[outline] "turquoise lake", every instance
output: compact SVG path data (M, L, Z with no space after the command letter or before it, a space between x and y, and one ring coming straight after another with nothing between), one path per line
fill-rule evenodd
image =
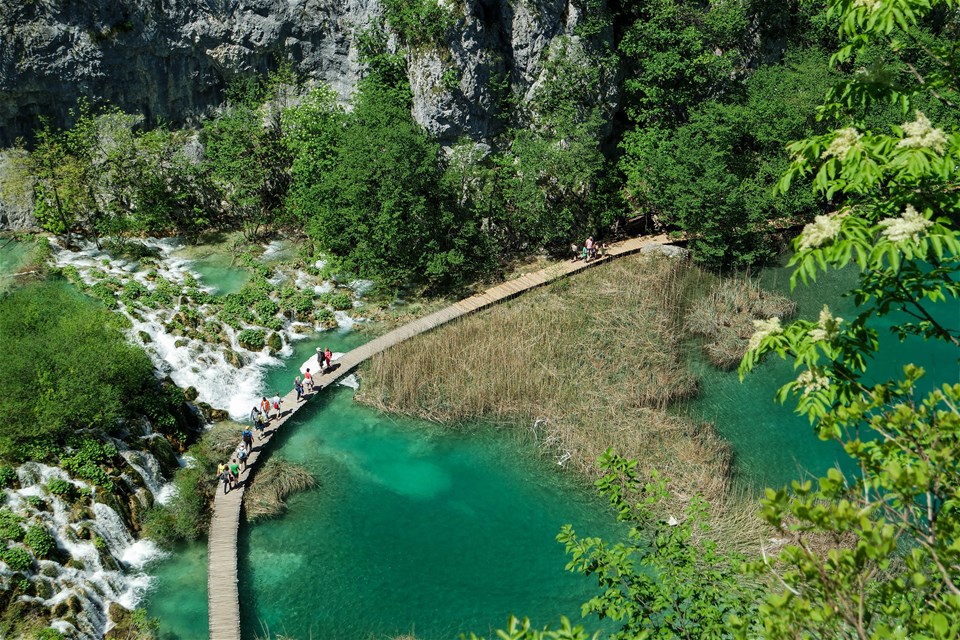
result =
M612 536L619 531L611 513L592 491L537 457L531 447L487 428L460 435L421 421L393 418L353 403L351 388L333 387L288 422L272 453L303 465L320 480L317 489L291 497L288 512L281 518L241 527L240 595L244 638L252 638L268 630L301 638L381 638L415 632L420 639L453 638L472 631L490 635L492 630L506 625L509 615L528 616L538 625L558 622L560 614L579 619L579 606L595 591L593 580L564 571L565 552L554 538L565 523L572 523L582 534ZM187 546L153 569L158 583L147 604L150 614L161 619L164 638L197 639L207 637L205 544ZM319 345L343 352L364 340L358 333L339 333L299 343L287 369L273 371L267 387L288 388L297 367Z
M335 386L295 416L270 453L306 466L320 481L317 489L290 498L288 512L278 519L240 527L240 592L243 635L248 639L270 632L302 639L385 638L411 633L424 640L451 638L473 631L489 636L513 614L530 617L536 626L556 622L562 614L579 621L579 606L597 589L590 579L564 572L565 553L554 537L563 524L572 523L581 534L615 537L619 531L608 510L590 490L542 460L525 444L488 428L457 434L423 422L386 416L352 402L352 389ZM807 421L772 400L777 388L796 375L789 363L770 359L741 384L735 372L719 372L694 359L693 366L702 379L700 397L683 409L713 422L735 448L737 482L751 488L783 484L805 472L819 473L844 460L838 444L821 442ZM146 605L150 614L161 618L163 638L187 640L207 638L206 547L203 543L187 546L151 570L158 582ZM925 366L934 378L960 378L955 350L912 339L901 345L885 331L896 315L879 328L885 351L876 376L894 375L907 359ZM839 296L854 283L855 273L849 271L824 275L814 288L798 288L799 317L815 318L826 301L835 315L853 318L853 302ZM295 354L268 375L267 389L288 390L299 365L321 345L343 353L366 340L360 332L326 333L295 344ZM786 292L789 271L769 268L763 275L764 287ZM935 311L946 321L960 320L960 310L940 305ZM582 621L591 630L599 628L595 618Z

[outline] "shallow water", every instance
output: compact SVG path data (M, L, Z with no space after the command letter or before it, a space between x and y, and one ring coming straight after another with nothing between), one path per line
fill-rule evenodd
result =
M352 390L335 386L290 420L272 453L306 466L319 481L317 489L291 497L288 511L282 518L242 527L239 541L242 624L245 639L267 628L299 638L359 638L391 636L415 631L419 639L438 639L505 626L510 613L529 617L539 625L558 621L560 615L579 618L579 607L595 590L592 580L565 572L565 551L554 539L563 523L573 523L582 534L610 536L617 530L611 514L594 493L536 458L534 452L488 429L460 435L418 421L393 419L352 402ZM207 637L205 549L201 543L184 548L155 569L158 583L147 604L150 615L160 617L165 637L187 639Z
M19 271L25 263L28 257L30 252L34 247L34 243L17 241L11 239L0 237L0 292L4 291L10 286L14 279L9 276Z
M721 436L731 442L735 451L735 469L739 480L752 487L784 485L806 473L822 474L829 468L838 464L847 469L849 459L837 443L820 441L806 417L795 415L791 402L781 406L774 399L777 389L798 375L791 363L771 356L741 383L736 372L721 372L702 362L692 363L702 380L700 396L686 408L694 415L714 422ZM901 313L894 313L881 321L875 320L872 325L878 330L881 346L881 357L870 365L871 380L877 381L902 374L902 366L910 362L924 367L928 373L927 380L954 381L960 379L957 351L943 344L911 337L902 343L890 333L889 328L907 317ZM799 285L790 296L798 302L798 317L815 321L824 304L828 304L833 315L852 319L856 314L854 300L841 296L856 283L856 270L847 269L840 272L821 274L813 287ZM765 288L783 293L789 292L789 268L767 269L761 279ZM938 319L955 328L960 320L960 311L955 304L941 304L931 307Z
M235 256L233 252L220 245L211 246L201 245L199 246L186 246L174 253L177 257L190 260L190 268L200 274L204 283L213 286L216 294L223 295L239 291L250 279L250 273L235 262Z

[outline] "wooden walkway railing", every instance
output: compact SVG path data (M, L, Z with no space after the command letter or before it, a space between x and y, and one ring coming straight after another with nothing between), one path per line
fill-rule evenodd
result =
M580 260L561 263L508 281L395 329L345 354L336 361L333 371L315 377L315 390L298 403L293 390L281 400L281 418L272 420L248 457L246 469L240 475L239 486L226 494L218 486L208 540L208 595L210 639L215 640L241 640L237 566L237 538L244 488L256 469L259 456L266 451L273 437L294 414L318 393L371 357L403 341L460 317L482 309L578 271L603 263L613 258L638 252L649 246L669 243L665 235L629 239L609 246L605 257L586 263Z

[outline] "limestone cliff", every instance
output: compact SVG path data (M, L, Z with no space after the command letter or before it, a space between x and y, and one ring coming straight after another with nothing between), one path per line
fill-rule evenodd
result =
M308 79L325 82L347 99L362 72L357 55L357 35L368 26L385 27L384 8L377 0L59 0L14 0L0 4L0 147L10 145L17 136L27 136L42 115L61 125L69 122L68 110L83 96L95 103L109 102L125 110L145 113L148 121L189 122L220 104L227 81L240 74L264 71L287 59ZM452 142L465 135L475 139L486 138L503 126L492 81L507 82L513 96L526 99L541 73L545 51L557 36L572 36L583 15L582 0L447 0L444 4L457 19L444 43L413 48L407 53L416 119L443 142Z

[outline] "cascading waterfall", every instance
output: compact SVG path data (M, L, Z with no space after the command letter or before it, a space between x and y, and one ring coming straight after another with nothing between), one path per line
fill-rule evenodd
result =
M152 580L142 569L163 553L150 541L136 540L115 508L97 500L97 489L70 477L63 470L36 463L27 463L18 468L19 489L5 489L7 507L25 517L28 524L42 524L55 539L63 564L50 560L40 560L40 570L31 575L34 595L22 595L50 609L54 627L68 635L86 638L101 638L110 626L109 605L113 601L129 609L136 607ZM198 401L227 411L233 418L243 418L262 391L267 368L278 366L293 352L289 341L308 338L305 332L322 330L321 326L285 320L282 332L285 344L275 357L265 348L257 353L241 347L236 340L240 330L224 327L229 344L215 344L168 332L167 326L182 309L180 298L167 308L129 307L122 302L117 309L131 322L130 338L143 344L157 368L181 387L195 387ZM162 279L183 288L194 286L210 294L215 288L203 284L201 275L190 269L190 260L176 255L183 245L171 239L148 239L141 242L158 253L147 268L135 260L118 259L89 243L74 251L51 242L55 267L75 269L80 279L90 288L107 279L122 287L133 281L152 293ZM138 496L146 487L155 502L163 503L173 495L173 484L165 482L158 461L150 452L133 450L118 440L117 448L129 467L143 479L130 485ZM372 285L359 279L348 284L324 281L302 270L284 272L278 268L270 280L275 284L291 282L296 289L319 295L347 286L353 290L353 305L359 306L359 296ZM72 504L51 493L47 485L56 478L72 483L82 497ZM338 326L349 329L357 322L345 311L334 312ZM281 242L267 244L263 258L278 257L284 249ZM0 562L0 587L7 587L13 573ZM352 375L342 382L350 387L358 384ZM199 306L200 315L206 315L204 305ZM185 457L180 464L190 466ZM315 268L323 269L323 260Z
M229 346L169 334L164 326L182 309L175 303L170 309L138 308L134 315L122 303L118 308L132 323L129 333L133 339L142 342L158 369L169 376L180 387L194 387L198 393L198 400L226 410L233 419L242 419L260 396L267 368L281 366L283 358L292 354L291 341L309 337L296 329L322 330L321 326L287 320L284 327L285 344L275 357L266 348L255 352L244 348L237 341L239 331L225 325L224 330L230 341ZM190 280L201 281L201 275L189 268L190 260L175 255L184 245L172 239L144 239L143 244L159 253L155 265L150 266L156 273L152 280L136 260L116 259L89 243L78 250L68 249L53 243L55 266L75 268L85 283L92 286L106 277L115 278L123 283L133 279L151 292L155 289L157 276L182 287ZM271 280L274 284L290 280L297 289L317 294L332 291L335 286L298 270L288 274L277 271ZM339 328L350 329L357 321L344 311L335 311L335 317ZM354 305L359 305L356 292L368 290L369 281L356 280L348 284L355 290ZM265 256L280 253L279 243L271 243L266 246ZM239 353L242 367L230 362ZM199 289L212 293L214 288L200 284Z
M142 570L147 563L163 555L156 545L146 540L135 540L119 515L112 507L97 501L97 491L86 483L69 477L63 470L35 462L26 462L17 469L20 489L4 489L6 507L23 517L27 526L42 526L54 539L63 563L47 559L39 560L39 570L30 576L33 595L20 595L22 599L40 604L51 612L54 627L66 634L83 638L101 638L109 627L108 604L115 602L129 609L135 608L150 584L150 578ZM49 490L50 483L55 480L69 482L81 497L69 503ZM7 589L14 572L4 568L0 573L0 581Z

